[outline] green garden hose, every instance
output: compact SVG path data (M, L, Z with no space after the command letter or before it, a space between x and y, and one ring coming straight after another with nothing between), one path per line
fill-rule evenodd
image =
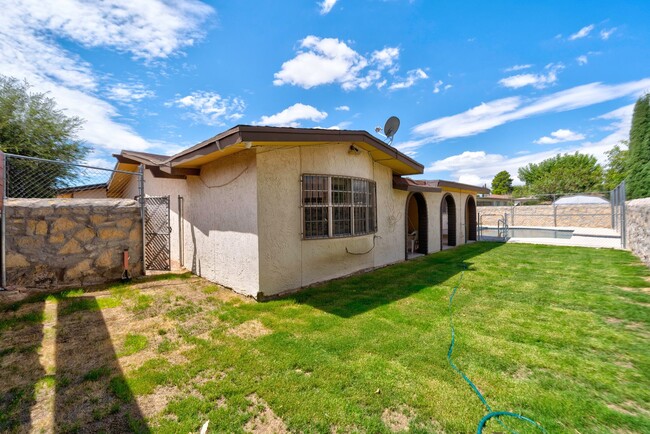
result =
M463 276L467 267L464 266L457 284L453 289L449 299L449 317L451 332L451 340L447 356L448 363L463 379L467 383L483 404L488 412L480 421L477 428L477 434L482 434L484 427L490 419L495 418L499 424L511 433L517 433L505 425L500 418L503 417L510 417L524 421L533 426L544 433L547 432L540 424L531 419L519 414L505 411L493 411L485 398L481 393L473 382L466 376L464 372L457 367L453 361L452 354L455 343L455 332L453 324L453 299L462 282Z

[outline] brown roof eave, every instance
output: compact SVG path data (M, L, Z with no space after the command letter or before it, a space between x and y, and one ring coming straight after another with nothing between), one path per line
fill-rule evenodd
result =
M340 142L363 142L373 147L408 166L418 173L423 173L424 166L392 147L379 140L365 131L357 130L322 130L299 128L267 127L240 125L224 132L212 138L202 142L168 159L163 163L169 163L172 167L186 163L194 159L213 153L242 142L329 142L333 141Z
M440 187L456 188L456 189L473 191L479 193L489 193L490 191L488 188L476 186L451 181L439 180L438 179L437 184Z

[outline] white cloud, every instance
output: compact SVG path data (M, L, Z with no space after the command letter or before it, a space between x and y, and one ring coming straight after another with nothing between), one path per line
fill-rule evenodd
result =
M211 7L195 0L182 0L173 3L159 0L137 1L110 0L106 1L94 0L87 1L75 0L42 1L38 0L21 0L10 6L28 27L41 31L45 30L77 42L87 47L108 47L131 53L136 57L145 59L166 58L183 47L191 45L202 35L202 24L214 11Z
M588 59L587 55L581 55L577 57L576 60L580 66L584 65L588 63Z
M501 170L505 170L510 173L516 184L523 184L517 177L518 169L532 163L538 163L559 154L579 152L596 156L600 164L605 164L607 151L620 141L628 137L633 108L633 103L600 116L595 119L604 119L613 121L605 128L612 131L609 135L596 142L584 142L576 146L562 147L535 153L517 152L515 158L496 153L492 154L484 151L469 151L443 159L435 161L426 168L424 172L431 173L449 172L452 178L475 185L490 184L493 177Z
M615 26L614 28L608 29L602 29L600 32L600 36L602 40L608 40L609 38L617 29Z
M441 80L439 80L434 83L434 87L433 92L435 94L439 93L442 91L446 91L454 86L450 85L452 84L447 84L443 86L444 82Z
M337 0L323 0L323 1L319 3L321 9L320 10L320 14L323 15L328 14L332 9L337 2Z
M416 135L424 138L411 141L409 150L412 150L427 143L438 142L453 138L472 136L510 122L547 113L563 112L625 97L637 97L650 87L650 77L641 80L612 85L608 85L597 82L578 86L537 98L527 99L517 96L499 99L483 103L464 112L432 120L415 126L412 131Z
M344 90L365 89L375 84L381 87L382 70L388 69L388 74L393 74L397 69L397 60L399 56L399 49L395 47L388 47L372 53L369 60L351 48L344 42L334 38L321 38L311 35L303 39L300 43L300 48L295 57L283 63L280 71L274 74L274 85L279 86L287 84L298 86L307 89L317 86L338 83Z
M589 25L582 28L577 32L569 36L569 40L575 40L583 38L588 36L595 26L592 24Z
M350 109L350 107L346 105L342 105L335 108L335 110L340 111L349 111Z
M319 122L325 119L328 115L326 112L320 111L313 106L300 103L296 103L280 112L269 116L262 116L259 122L254 123L257 125L280 126L299 127L300 125L299 120L310 120L314 122Z
M527 69L531 68L534 65L530 64L522 64L518 65L515 65L511 67L505 69L504 72L512 72Z
M583 134L574 132L568 129L558 129L550 134L550 136L544 136L533 142L539 144L554 144L564 142L577 141L582 140L586 137Z
M428 78L428 76L422 69L418 68L413 70L408 71L405 79L399 82L395 82L389 86L389 90L394 90L408 88L414 85L417 81Z
M213 92L199 91L183 97L178 96L176 99L165 104L169 107L173 106L191 109L187 116L196 122L213 126L219 126L224 125L224 119L229 120L237 120L241 118L246 107L244 101L240 98L224 98Z
M156 95L154 92L148 89L142 83L119 83L108 88L107 93L108 98L124 103L137 102L147 98L151 98Z
M549 64L544 68L549 72L545 73L535 74L530 73L511 76L501 79L499 82L502 86L515 89L527 86L532 86L538 89L542 89L557 81L557 73L565 67L561 64Z
M151 59L168 57L183 47L191 44L200 32L200 25L213 9L193 0L184 0L171 5L160 0L144 2L59 0L45 2L34 0L11 0L3 4L3 12L0 16L0 71L5 75L27 80L37 92L47 92L68 115L78 116L86 120L78 136L92 146L110 151L123 149L146 150L160 146L159 142L144 139L129 126L118 121L119 113L114 106L96 96L95 92L100 86L100 80L93 71L91 65L61 46L58 41L62 39L88 47L103 47L131 53L136 57Z
M377 65L378 69L390 68L395 65L399 58L400 51L398 47L385 47L384 49L373 52L371 56L371 61Z

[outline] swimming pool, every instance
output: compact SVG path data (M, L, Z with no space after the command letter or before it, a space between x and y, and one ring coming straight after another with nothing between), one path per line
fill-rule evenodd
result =
M551 238L570 239L573 234L574 230L545 228L515 228L508 228L505 238ZM481 227L480 232L481 236L485 238L503 238L496 227Z

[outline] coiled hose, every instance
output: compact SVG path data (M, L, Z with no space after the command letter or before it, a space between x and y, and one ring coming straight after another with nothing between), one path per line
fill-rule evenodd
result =
M548 433L540 424L529 418L519 414L505 411L493 411L485 398L481 393L473 382L466 376L464 372L457 367L452 358L453 349L455 344L455 332L453 322L453 300L456 293L461 285L464 273L467 268L464 264L457 284L453 289L449 299L449 319L451 331L451 340L447 356L448 363L463 379L467 383L483 404L488 412L480 421L477 428L477 434L482 434L485 426L490 419L495 418L499 424L511 433L518 433L512 430L501 421L501 417L508 417L518 419L532 425L543 433Z

